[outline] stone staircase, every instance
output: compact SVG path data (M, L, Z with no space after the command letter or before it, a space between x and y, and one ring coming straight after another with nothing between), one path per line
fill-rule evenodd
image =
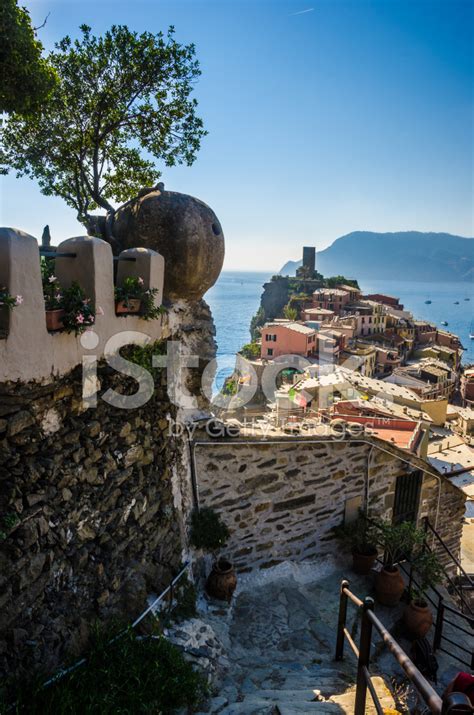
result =
M330 573L305 583L284 574L257 586L242 584L231 608L227 610L220 605L205 604L199 615L201 626L196 626L195 631L201 630L203 641L194 643L194 651L199 656L207 652L207 657L214 663L214 697L210 698L201 713L229 715L293 715L309 713L354 713L356 662L349 650L344 661L335 663L334 656L338 601L339 574ZM397 709L387 682L379 674L371 678L386 712L396 713ZM372 715L376 713L368 693L366 714ZM348 624L350 630L356 628L356 614ZM398 712L408 712L399 708ZM210 670L206 664L203 669Z
M224 685L220 690L219 696L210 701L205 712L226 715L288 715L318 713L345 713L352 715L354 711L355 693L355 685L351 676L336 668L313 667L302 666L298 668L275 667L269 675L268 670L254 670L252 677L244 680L239 688L235 689L235 683L228 688ZM383 707L389 712L397 712L393 698L381 677L374 677L373 681ZM368 696L366 711L368 715L375 715L376 712Z

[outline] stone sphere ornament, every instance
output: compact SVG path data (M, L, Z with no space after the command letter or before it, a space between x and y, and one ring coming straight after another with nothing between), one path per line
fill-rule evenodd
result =
M113 234L120 246L121 250L134 247L145 247L159 252L165 260L164 295L166 299L173 300L184 299L192 301L199 300L216 281L221 271L225 252L224 237L220 223L212 209L200 200L189 195L164 190L163 183L154 189L148 190L116 211L113 226Z

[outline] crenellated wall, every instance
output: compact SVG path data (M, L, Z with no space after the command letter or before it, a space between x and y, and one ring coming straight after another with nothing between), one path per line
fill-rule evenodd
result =
M39 248L35 238L21 231L0 227L0 287L5 287L12 296L22 295L23 302L8 312L4 311L0 317L2 332L8 336L0 341L0 382L36 380L46 382L56 376L63 375L82 362L82 357L91 353L81 342L81 336L63 332L51 333L47 331L40 267ZM145 321L138 316L115 316L113 256L110 244L98 238L83 236L64 241L57 248L58 255L68 253L71 257L55 258L55 273L61 286L69 287L73 281L77 281L95 306L102 309L96 316L94 331L98 337L98 343L92 352L100 358L109 339L121 331L132 331L143 334L143 342L154 341L162 337L162 319ZM117 276L118 285L127 275L143 277L145 288L158 288L154 304L161 305L163 293L164 258L151 249L134 248L122 252L119 257Z
M109 389L129 396L137 392L137 383L102 360L108 339L117 334L120 342L153 343L155 353L166 353L166 340L178 341L182 352L199 355L197 367L180 370L179 378L185 392L195 398L194 412L205 410L209 405L200 390L201 372L216 353L214 322L205 301L176 301L159 320L145 321L136 316L116 317L114 302L113 258L109 244L97 238L79 237L63 242L56 251L75 255L56 259L55 273L63 287L77 280L94 303L104 309L86 340L67 333L47 333L41 281L38 245L33 237L11 229L0 229L0 285L14 295L22 295L24 301L9 313L8 337L0 340L0 676L39 669L51 672L85 650L92 623L116 616L129 623L146 607L147 595L161 591L178 569L187 552L186 521L193 504L188 444L167 427L181 412L170 397L168 371L163 367L152 371L154 387L150 400L132 409L117 408L102 399ZM163 258L154 251L140 248L124 251L118 263L117 283L129 275L142 276L146 287L158 288L157 304L161 304L164 269ZM83 360L87 356L93 356L97 400L83 400ZM88 340L97 335L98 345Z

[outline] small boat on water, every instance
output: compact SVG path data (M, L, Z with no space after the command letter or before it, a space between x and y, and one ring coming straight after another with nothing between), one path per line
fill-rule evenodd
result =
M460 304L459 301L455 301L454 303L455 305L459 305Z
M429 300L425 300L425 304L431 304L432 302L432 301L428 299Z
M446 321L441 321L441 325L446 326L448 326L448 322Z
M470 299L471 298L467 297L463 300L468 301L470 301Z
M469 336L471 340L474 340L474 321L472 321L470 327L470 332Z

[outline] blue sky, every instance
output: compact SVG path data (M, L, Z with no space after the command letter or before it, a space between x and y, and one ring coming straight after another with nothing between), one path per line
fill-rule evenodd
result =
M395 231L408 229L449 232L473 237L473 2L467 0L172 0L23 0L37 25L51 12L40 37L47 49L65 34L76 36L80 23L89 23L97 34L106 30L112 23L129 25L132 29L159 31L174 23L178 41L195 43L203 72L195 93L208 133L194 166L163 169L165 187L197 196L212 206L221 220L226 238L226 269L277 270L287 259L298 257L303 244L324 248L340 235L355 230ZM33 181L15 179L13 175L1 181L1 224L16 226L40 237L43 226L49 222L54 242L83 232L72 211L61 200L42 196Z

